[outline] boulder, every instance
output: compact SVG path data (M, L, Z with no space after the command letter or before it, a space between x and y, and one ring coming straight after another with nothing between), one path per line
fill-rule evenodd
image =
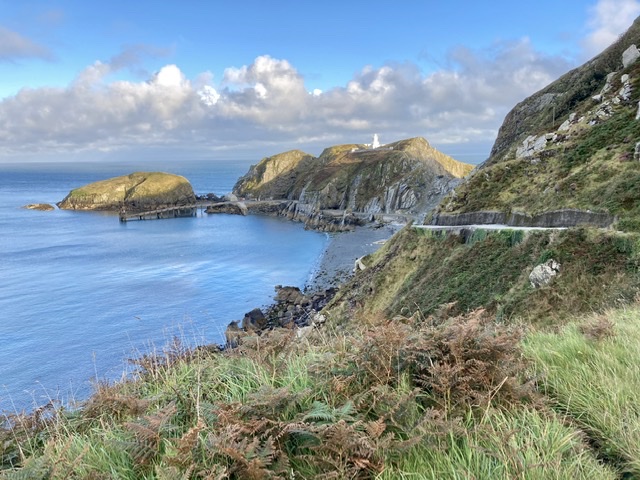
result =
M267 319L264 314L260 308L255 308L249 312L245 314L245 315L242 321L242 329L246 331L255 330L261 330L265 327L267 323Z
M549 259L548 261L535 267L532 271L529 276L530 283L533 288L539 288L549 284L554 276L558 274L560 270L560 264L553 259Z
M626 68L636 62L640 56L640 51L635 44L629 47L623 52L622 57L623 64L624 68Z
M309 298L304 295L299 288L295 287L287 286L284 287L279 285L275 287L276 293L274 299L276 302L289 304L290 305L308 305L310 302Z
M354 273L356 273L359 271L363 271L367 268L363 261L364 257L365 256L358 258L355 260L354 267Z
M635 146L634 156L634 160L638 161L639 159L640 161L640 142L637 142Z

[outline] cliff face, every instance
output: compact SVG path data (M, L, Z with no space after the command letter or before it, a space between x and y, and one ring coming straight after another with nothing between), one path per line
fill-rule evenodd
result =
M500 212L508 216L515 213L532 216L567 209L602 213L618 219L617 228L624 230L640 230L640 171L637 163L640 158L640 17L616 43L582 66L569 72L545 88L520 103L506 116L488 160L475 171L466 182L444 199L434 215L434 221L440 223L446 215L484 211Z
M469 173L473 167L457 161L432 148L424 138L414 138L397 142L375 149L370 149L362 145L343 145L326 148L318 158L299 151L288 152L264 159L237 182L233 190L236 195L253 199L285 199L299 202L295 209L303 216L318 210L346 210L368 214L402 214L415 215L422 214L432 209L446 193L459 183L461 177Z
M158 172L138 172L89 184L71 191L62 201L57 204L60 209L85 210L118 210L124 207L130 211L138 211L151 210L161 206L191 204L195 202L195 196L191 185L187 179L181 176Z

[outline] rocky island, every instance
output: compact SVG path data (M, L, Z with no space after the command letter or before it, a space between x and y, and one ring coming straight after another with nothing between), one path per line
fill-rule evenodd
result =
M276 209L269 203L269 213L277 213L291 219L304 222L310 228L333 231L342 230L369 220L398 220L421 219L472 170L472 166L455 160L432 147L424 138L412 138L385 145L346 144L326 148L318 158L299 150L294 150L264 158L236 183L233 192L236 196L256 201L281 201Z
M60 209L82 210L121 211L123 208L130 212L139 212L172 206L191 206L195 204L196 198L191 185L187 179L181 176L162 172L136 172L129 175L121 176L89 184L71 191L62 201L57 204Z

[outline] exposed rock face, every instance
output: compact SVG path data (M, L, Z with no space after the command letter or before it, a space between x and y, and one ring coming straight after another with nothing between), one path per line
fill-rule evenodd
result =
M43 203L39 203L35 204L29 204L24 206L23 208L32 210L47 211L51 211L55 209L52 205Z
M195 204L195 197L192 187L187 179L181 176L159 172L137 172L126 176L122 176L89 184L71 191L62 201L57 204L60 209L87 210L119 210L124 207L129 211L138 211L151 210L166 206Z
M367 217L358 217L358 213L369 215L388 214L424 215L474 167L457 161L433 148L421 137L396 142L376 149L367 148L363 145L342 145L328 148L317 158L297 150L265 158L238 181L234 188L236 196L254 199L286 199L297 202L288 206L285 213L288 217L305 221L309 226L332 224L351 224L361 222ZM344 212L356 214L350 219L342 216ZM326 212L337 211L335 215Z
M576 105L597 93L602 87L594 92L584 87L594 85L602 85L602 81L606 79L606 84L612 84L612 79L606 76L632 65L637 59L637 42L640 37L640 19L636 19L633 25L618 41L585 65L569 72L542 90L516 105L509 113L500 129L487 164L492 164L503 159L515 145L520 145L530 135L539 129L541 125L551 120L565 118L575 110Z
M551 259L543 264L537 265L532 271L529 276L530 283L533 288L539 288L543 286L548 285L551 281L560 271L560 265L556 260Z
M640 51L635 44L629 47L624 51L622 56L623 60L623 67L626 68L636 62L640 57Z

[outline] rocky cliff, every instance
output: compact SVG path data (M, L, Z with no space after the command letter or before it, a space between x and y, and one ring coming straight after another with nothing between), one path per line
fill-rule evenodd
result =
M459 162L436 150L424 138L411 138L373 149L357 144L342 145L326 148L318 158L297 150L265 158L237 182L233 192L240 197L265 200L286 199L292 202L286 209L288 216L314 223L319 211L358 213L373 216L379 214L398 214L417 217L423 216L434 207L446 193L459 183L461 178L472 170L472 166ZM336 216L343 224L346 217Z
M582 212L596 212L617 219L615 226L623 230L640 230L640 127L640 19L637 19L627 32L613 45L584 65L569 72L545 88L518 104L506 117L487 161L477 169L466 182L444 199L433 218L433 223L447 222L446 215L486 211L500 212L508 217L513 213L528 216L538 216L544 213L569 209ZM575 218L588 218L582 215Z
M159 172L137 172L131 174L89 184L71 191L62 201L57 204L60 209L87 210L119 210L124 207L129 211L143 211L165 206L193 204L196 199L191 185L187 179L177 175Z

